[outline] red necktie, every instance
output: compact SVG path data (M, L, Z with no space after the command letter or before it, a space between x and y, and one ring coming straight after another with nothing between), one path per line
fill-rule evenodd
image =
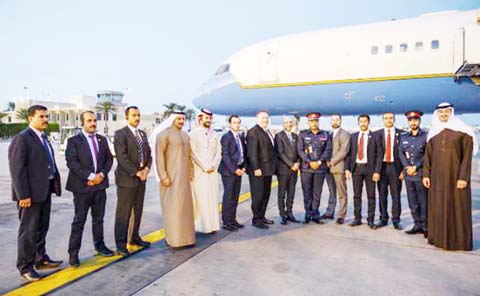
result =
M386 162L391 162L391 139L390 130L388 130L387 135L386 152Z
M358 150L358 158L359 160L363 160L364 156L364 133L362 133L360 138Z

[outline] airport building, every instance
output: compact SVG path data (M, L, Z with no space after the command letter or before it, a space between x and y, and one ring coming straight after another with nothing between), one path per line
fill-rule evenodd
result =
M97 128L98 132L106 135L108 126L108 136L113 136L115 130L122 128L126 124L124 114L125 110L130 104L123 101L124 97L124 93L117 91L106 90L104 91L98 91L95 96L89 95L78 95L70 96L66 101L54 101L31 98L14 98L15 106L15 110L7 112L7 114L2 120L3 124L24 122L24 120L17 118L17 110L26 109L30 106L37 104L42 105L48 108L50 117L50 122L54 123L58 123L61 129L73 129L81 126L80 118L80 114L85 111L90 110L96 112L97 122ZM142 118L140 127L148 132L152 130L155 125L161 122L163 114L159 112L148 114L142 113ZM110 102L114 108L107 114L97 107L106 102Z

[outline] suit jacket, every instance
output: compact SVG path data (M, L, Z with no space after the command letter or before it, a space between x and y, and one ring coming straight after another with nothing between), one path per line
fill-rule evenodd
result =
M293 143L291 143L286 132L282 131L275 135L275 149L277 156L278 160L277 165L277 175L287 175L292 173L291 167L297 162L299 162L299 158L296 147L298 139L298 135L292 132L292 137Z
M395 137L393 145L393 159L396 170L399 175L403 167L400 160L399 155L399 151L400 137L401 135L404 131L400 129L396 128L395 129ZM377 138L377 142L379 153L383 163L383 159L386 149L386 145L385 132L383 128L375 132Z
M243 151L243 160L241 164L238 164L239 156L240 158L239 152L235 138L233 132L229 131L222 136L221 140L222 154L222 158L219 167L219 173L223 176L230 176L234 175L235 171L240 168L245 168L247 161L247 152L244 135L240 133L239 136Z
M375 135L371 130L368 135L367 150L367 169L370 174L377 173L381 173L382 166L383 156L380 151L378 151L377 137ZM346 165L345 170L349 170L353 174L356 168L356 161L358 150L359 131L351 135L351 141L350 150L346 161Z
M267 132L263 130L260 126L256 125L248 131L247 136L247 156L248 174L254 174L254 170L261 169L262 171L262 176L273 176L276 171L276 158L273 144Z
M28 127L13 138L8 151L10 173L12 180L12 200L17 201L22 199L31 198L33 203L38 203L45 202L49 194L50 186L50 181L49 177L51 173L49 167L48 156L41 141L32 129ZM61 196L61 184L59 172L55 161L55 167L56 173L54 177L54 192L57 196ZM55 158L53 153L51 157ZM50 148L52 148L51 144L49 143Z
M136 175L137 172L145 167L151 168L152 161L151 150L149 145L147 136L144 131L139 130L140 135L144 144L144 155L145 163L142 168L140 165L139 148L135 136L131 131L128 126L116 131L114 137L114 147L118 165L115 171L116 185L122 187L136 187L142 182Z
M113 163L113 158L109 149L107 139L103 136L97 134L96 137L98 141L98 154L97 169L95 172L94 164L88 141L84 134L82 132L68 139L66 151L66 161L69 172L67 181L66 190L76 193L89 193L98 190L103 190L109 187L108 175ZM104 177L102 183L94 186L86 186L90 173L103 173Z
M345 130L340 128L337 132L335 136L332 141L332 157L330 161L331 166L329 171L332 173L344 173L345 167L345 161L348 155L350 149L350 145L351 135Z

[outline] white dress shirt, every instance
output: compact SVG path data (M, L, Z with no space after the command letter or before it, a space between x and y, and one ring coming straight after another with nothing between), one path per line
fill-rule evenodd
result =
M35 133L38 137L42 144L44 143L44 138L43 140L42 136L44 133L44 132L37 129L31 126L29 126ZM48 149L49 147L50 154L55 165L55 160L52 148L47 142Z
M368 155L367 151L369 138L370 131L368 130L364 132L360 131L359 133L357 145L360 143L360 140L363 132L364 136L364 143L363 148L364 156L362 160L358 159L358 152L357 150L356 163L362 164L366 164L368 161Z
M85 137L87 140L90 150L90 151L94 166L94 172L90 173L90 174L87 179L89 180L93 180L95 177L95 173L97 170L97 160L95 156L94 148L92 140L89 136L91 135L82 129L82 133ZM93 140L96 141L98 154L99 152L99 145L95 132Z
M337 135L340 128L335 128L337 129L333 129L332 138L332 139Z

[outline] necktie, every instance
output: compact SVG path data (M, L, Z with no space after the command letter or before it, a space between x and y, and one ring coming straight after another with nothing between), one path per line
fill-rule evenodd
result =
M94 155L96 160L98 161L98 148L96 139L95 135L89 135L89 139L90 138L93 145Z
M139 149L140 166L142 167L144 164L144 145L142 140L139 134L139 132L137 129L135 132L135 136Z
M391 139L390 128L387 133L386 154L386 162L391 162Z
M239 151L239 155L238 164L244 163L243 162L243 152L242 145L240 139L241 138L237 135L235 135L236 142L238 153Z
M48 140L45 134L42 134L42 142L45 152L46 152L49 164L50 176L50 178L53 178L55 175L55 166L51 152L49 147Z
M288 135L288 138L291 145L293 144L292 134L290 133L286 134Z
M358 158L359 160L363 160L364 156L364 133L361 133L361 135L360 140L358 146L359 144L358 151Z

